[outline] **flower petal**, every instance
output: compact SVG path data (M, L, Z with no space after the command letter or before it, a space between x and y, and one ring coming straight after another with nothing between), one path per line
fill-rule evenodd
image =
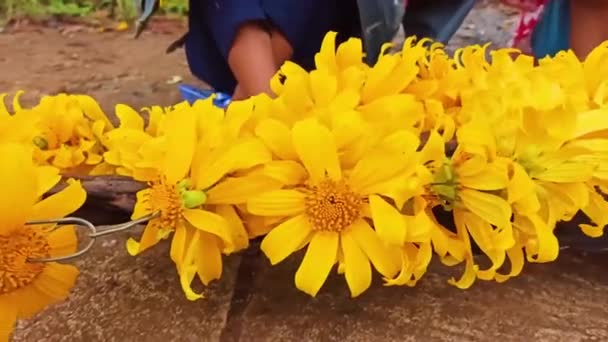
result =
M5 295L0 297L0 341L10 341L10 337L17 319L17 304L14 300L12 296L7 296Z
M132 238L129 238L126 243L126 247L127 251L131 256L135 256L141 253L151 247L155 245L163 238L158 226L160 222L156 220L152 220L146 226L139 242L138 242Z
M338 249L339 245L339 234L335 232L316 231L312 237L303 260L295 275L295 283L297 288L306 293L314 297L325 282L330 272L337 260Z
M47 241L49 245L49 255L52 257L57 257L69 255L77 251L78 242L75 227L73 226L62 226L55 229L49 233L46 237Z
M401 264L401 256L398 248L385 245L374 230L363 220L357 220L350 228L352 231L353 237L357 242L360 247L368 257L378 272L387 277L393 277L399 272Z
M81 182L70 180L68 186L59 192L52 195L35 204L28 219L33 220L41 220L65 217L66 216L74 212L82 206L86 199L86 192L82 187Z
M284 160L295 160L297 156L291 140L291 133L289 127L281 121L273 119L264 119L255 127L255 133L264 143L273 154Z
M37 290L47 296L46 304L50 305L66 299L70 291L75 284L79 272L77 268L71 265L53 263L49 263L45 265L43 272L39 274L35 281L32 284Z
M183 265L184 257L187 247L187 228L182 225L178 225L176 228L171 242L170 253L171 260L175 263L179 274Z
M230 253L234 251L235 246L231 235L228 221L219 215L205 210L197 209L187 209L189 210L184 210L183 215L186 220L196 228L198 229L215 235L221 239L225 245L224 253Z
M295 161L289 160L275 160L277 161L272 161L265 164L261 172L266 175L275 179L279 181L284 185L297 185L302 183L307 177L307 172L301 164Z
M219 244L220 243L219 239L215 236L202 231L199 231L200 236L198 253L195 259L196 263L198 276L203 284L207 285L212 281L221 278L223 266L221 252Z
M270 231L263 239L260 247L261 249L269 259L272 265L275 265L285 259L295 251L306 241L311 238L313 232L308 221L304 215L298 215L282 223Z
M32 207L37 199L39 188L36 170L32 161L32 155L31 150L24 146L15 144L1 144L0 150L0 184L3 194L0 198L0 217L2 221L0 228L0 234L22 226L29 217Z
M41 166L36 169L38 176L38 187L39 185L38 197L40 197L52 188L61 180L61 176L58 169L52 166Z
M375 195L371 195L369 198L370 207L374 226L377 233L380 238L387 243L398 246L402 246L405 242L407 234L407 228L405 220L399 212L392 206L379 196Z
M215 207L215 212L219 215L223 217L228 223L228 227L230 230L230 234L234 243L236 250L240 250L248 247L249 241L248 234L246 230L242 220L232 205L219 205Z
M166 129L164 138L166 139L167 152L163 161L162 168L163 172L169 183L175 183L186 177L190 169L194 154L196 142L196 116L189 111L173 111L168 114L165 121Z
M461 278L457 280L454 278L448 279L448 283L460 289L466 289L470 288L473 284L477 277L477 273L479 268L474 262L472 258L467 258L465 266L465 270Z
M305 195L297 190L291 190L283 189L266 192L252 198L247 201L247 209L251 214L266 216L291 216L303 213L305 209Z
M341 170L336 147L331 133L328 128L323 126L313 119L307 119L293 124L292 133L293 144L297 153L305 168L306 168L313 183L317 183L323 179L327 174L332 180L339 180L341 177Z
M392 178L402 173L406 173L407 165L407 161L396 153L389 152L382 150L374 150L374 151L358 161L349 177L349 183L355 192L362 194L369 194L371 189L378 184L389 181Z
M341 233L341 247L344 258L344 267L346 280L353 298L358 296L370 287L372 279L370 262L367 256L361 249L353 236L351 229Z
M115 112L120 122L119 128L136 129L134 130L143 131L144 129L144 121L139 113L129 106L122 104L117 104L115 108Z
M236 204L245 203L248 199L253 197L258 194L266 192L274 189L278 189L282 186L279 181L264 175L259 174L257 175L250 175L242 177L234 177L228 178L222 181L208 191L207 192L207 204Z
M470 189L463 189L458 192L458 195L464 206L472 212L488 222L500 228L507 227L510 223L512 213L511 208L505 200L498 196Z

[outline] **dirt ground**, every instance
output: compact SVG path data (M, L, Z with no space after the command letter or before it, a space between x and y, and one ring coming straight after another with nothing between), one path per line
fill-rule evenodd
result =
M608 276L605 255L586 256L572 252L564 252L558 262L547 265L528 265L521 276L505 284L479 282L469 291L459 291L445 283L451 274L435 264L416 288L393 288L375 284L366 294L354 300L349 298L343 277L332 276L317 298L310 298L294 289L293 280L299 257L273 268L255 247L242 254L227 258L223 279L207 289L207 299L189 303L183 296L165 245L137 258L128 257L123 246L128 236L138 236L138 231L102 240L87 257L77 262L82 272L72 296L64 303L52 307L31 320L19 322L14 341L352 341L483 341L497 339L504 341L567 341L608 340ZM166 56L164 49L183 32L183 23L157 21L152 32L135 41L127 33L109 32L101 33L83 26L72 25L53 28L25 25L0 33L0 93L26 89L26 101L31 103L44 94L63 92L91 94L111 113L116 102L139 107L155 104L168 105L180 100L174 80L181 77L187 83L201 84L191 78L182 51ZM507 42L514 17L490 1L481 1L452 42L451 46L492 41L498 46Z

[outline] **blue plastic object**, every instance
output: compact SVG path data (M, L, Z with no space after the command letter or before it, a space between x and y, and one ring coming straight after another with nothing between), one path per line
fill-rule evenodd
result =
M210 90L201 89L191 85L184 84L180 84L179 87L180 92L183 99L191 104L198 100L205 99L215 95L213 102L215 106L222 108L226 108L231 101L231 96L227 94L219 92L214 92Z
M550 0L547 4L540 20L535 28L531 38L532 49L533 53L536 58L543 58L547 56L553 56L559 52L570 48L569 40L570 36L570 2L567 0Z

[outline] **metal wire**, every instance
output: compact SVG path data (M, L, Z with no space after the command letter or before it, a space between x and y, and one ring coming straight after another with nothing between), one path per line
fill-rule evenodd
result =
M96 226L89 221L81 218L74 217L70 217L55 219L28 221L25 225L38 225L55 224L51 231L57 230L66 225L72 225L78 228L82 228L88 231L87 236L89 240L85 247L69 255L45 258L28 259L28 262L52 262L65 261L80 257L89 251L95 243L97 238L128 230L136 226L147 222L159 216L159 213L153 213L138 219L115 225L110 225Z

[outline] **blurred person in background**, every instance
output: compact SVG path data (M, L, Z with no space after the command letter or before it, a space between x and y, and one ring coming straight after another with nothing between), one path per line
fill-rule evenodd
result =
M290 60L309 70L314 67L314 58L327 31L338 31L337 45L351 37L362 37L367 64L374 65L382 44L393 40L400 27L404 27L405 34L429 38L445 43L457 30L474 5L475 0L280 0L217 0L211 1L189 0L188 32L168 48L168 53L184 45L190 69L194 76L210 85L215 91L231 95L236 100L262 93L271 94L270 80L284 62ZM148 19L159 6L158 0L137 0L142 15L138 21L136 37L141 33Z
M523 12L518 25L511 45L520 49L525 53L533 54L537 59L548 55L552 56L562 50L572 49L580 59L584 59L592 49L608 39L608 0L502 0L505 4L519 8Z

